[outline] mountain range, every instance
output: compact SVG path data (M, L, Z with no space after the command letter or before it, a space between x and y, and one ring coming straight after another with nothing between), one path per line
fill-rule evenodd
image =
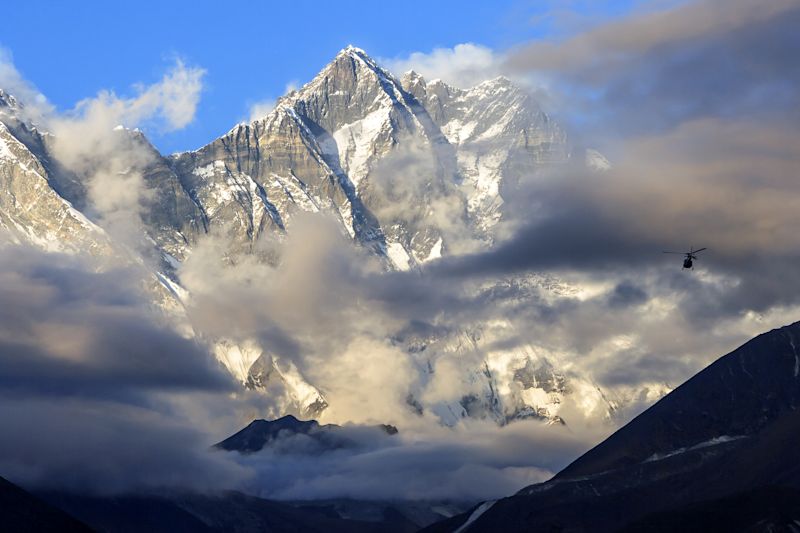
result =
M325 382L312 382L293 362L264 347L258 340L210 336L188 323L183 307L189 297L180 277L180 266L208 235L222 236L228 260L250 255L269 261L258 241L266 235L287 235L300 212L324 212L340 232L381 260L386 270L418 270L437 258L480 250L495 242L504 207L520 187L560 165L578 161L601 174L609 163L594 149L576 154L566 135L526 89L501 76L464 90L410 71L397 78L360 49L347 46L310 82L280 98L271 112L254 122L240 124L199 150L163 156L140 131L117 127L103 140L136 157L109 169L120 176L140 176L145 189L139 200L134 242L123 242L98 204L105 191L95 190L85 168L65 162L56 136L28 117L23 102L0 90L0 228L10 241L68 253L88 252L97 256L123 256L153 271L149 290L153 301L170 319L211 344L218 359L246 388L284 392L280 413L316 418L329 406ZM408 390L408 410L434 413L446 426L468 417L493 420L500 425L519 418L536 418L555 423L570 423L558 413L564 398L573 394L597 416L609 419L631 402L656 399L670 390L669 384L653 383L640 387L600 388L591 376L568 370L569 364L528 344L490 349L510 327L496 320L436 333L399 331L390 341L413 356L422 386L430 380L439 357L483 352L481 362L465 362L460 370L463 393L458 400L428 402L421 390ZM488 302L536 300L549 293L566 294L579 290L550 277L528 274L496 281L480 290Z

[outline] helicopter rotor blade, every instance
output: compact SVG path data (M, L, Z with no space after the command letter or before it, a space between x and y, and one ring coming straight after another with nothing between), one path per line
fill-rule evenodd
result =
M697 249L699 250L695 250L691 253L697 253L708 249L704 247L705 248Z
M671 254L686 255L686 253L682 252L664 251L661 253L667 254Z

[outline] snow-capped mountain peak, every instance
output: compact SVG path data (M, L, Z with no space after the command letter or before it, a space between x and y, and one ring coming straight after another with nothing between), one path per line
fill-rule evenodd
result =
M525 90L502 76L463 90L409 71L400 80L360 49L349 45L338 53L310 82L280 98L272 111L259 120L235 126L222 137L194 151L162 157L140 131L116 130L108 135L124 135L146 156L137 167L147 189L141 208L142 240L153 244L152 256L162 258L154 279L163 290L157 296L176 312L192 297L181 286L179 266L208 231L225 236L228 258L256 252L261 235L292 232L294 216L302 212L326 212L356 244L374 252L388 269L414 269L445 255L471 250L493 241L495 224L503 217L504 196L513 194L521 175L528 179L568 158L566 136ZM12 190L17 198L0 202L0 228L45 247L54 242L77 249L111 247L106 234L79 211L87 204L84 177L63 175L49 165L54 159L45 140L24 128L4 127L0 116L0 170L13 177L1 192ZM420 405L421 391L409 391L409 406L439 414L446 423L456 423L460 417L488 417L502 423L514 417L531 416L558 421L558 400L568 389L556 361L509 352L488 354L477 368L465 367L462 379L466 391L461 398L435 405ZM270 382L281 381L288 411L316 416L328 406L323 383L312 383L292 361L283 361L251 339L240 343L219 337L211 340L218 358L237 378L252 388L271 390ZM483 326L473 324L438 338L406 338L404 346L414 358L425 383L439 356L483 350L477 331ZM0 92L0 105L17 105L12 97ZM22 206L22 190L39 191ZM538 287L538 281L518 280L521 287ZM590 385L579 387L597 395Z

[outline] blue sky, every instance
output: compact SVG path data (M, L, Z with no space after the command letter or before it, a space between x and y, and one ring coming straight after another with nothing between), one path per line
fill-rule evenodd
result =
M24 2L5 12L0 45L12 54L16 68L42 91L59 110L69 110L80 100L107 88L121 95L133 94L133 84L156 82L177 58L206 70L202 100L193 123L179 131L166 134L147 132L155 144L165 153L196 148L217 137L248 116L248 108L256 102L281 96L288 82L307 82L346 44L356 44L375 57L404 57L415 51L427 52L435 48L470 42L501 49L558 31L566 24L617 15L628 10L635 0L596 2L588 0L559 2L500 0L493 2L436 1L372 2L345 0L326 2L295 0L276 2L239 2L230 4L203 1L117 2Z

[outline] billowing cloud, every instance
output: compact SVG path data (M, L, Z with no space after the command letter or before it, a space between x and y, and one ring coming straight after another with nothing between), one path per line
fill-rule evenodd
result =
M752 0L701 0L642 14L636 13L557 41L536 41L510 51L506 57L506 67L521 74L532 73L549 78L552 90L569 96L560 100L567 107L561 111L581 121L582 127L596 126L591 135L630 134L674 127L685 121L712 117L734 119L750 116L770 116L792 121L798 107L796 87L800 81L800 69L795 57L800 41L794 29L800 19L800 6L796 0L781 0L767 4Z
M276 453L275 448L268 448L257 454L235 458L238 462L253 469L257 473L247 484L253 492L267 498L284 499L321 499L342 497L370 500L432 500L469 501L501 497L529 484L545 480L563 466L566 456L582 453L586 441L563 427L550 427L538 422L519 422L500 429L490 423L475 421L469 429L469 439L459 432L444 428L432 429L421 440L418 435L401 433L391 438L359 438L366 448L337 450L311 455L299 453ZM276 449L304 449L296 437L289 437L289 443ZM531 455L536 456L535 467L531 461Z
M796 27L800 5L792 0L769 5L744 0L733 2L701 1L628 16L555 41L537 41L505 52L505 66L523 75L547 76L549 89L566 96L557 110L561 118L570 120L574 144L602 147L613 168L601 173L587 171L577 159L516 193L506 205L505 234L512 236L485 252L447 258L429 268L429 274L447 284L456 276L481 279L531 271L547 272L585 288L577 301L537 307L524 314L528 323L547 320L547 332L534 327L538 341L576 351L571 359L607 384L633 383L657 376L669 383L679 382L750 335L795 320L800 299L795 271L800 245L792 228L798 226L796 174L800 133L796 124L798 68L793 52L800 49ZM661 254L662 250L688 250L690 245L707 247L694 272L680 272L680 258ZM620 283L634 284L637 297L627 305L618 305Z
M189 67L179 60L164 75L160 81L149 86L141 85L136 86L137 95L130 97L121 97L110 91L100 91L97 96L80 101L69 115L55 122L56 133L60 128L71 127L76 128L73 133L80 133L87 137L84 142L95 143L111 129L117 125L133 128L148 124L152 124L166 131L170 131L183 128L193 120L202 90L202 81L205 71L197 67Z
M262 119L268 115L274 110L276 103L276 99L265 99L267 100L262 100L255 103L250 106L249 115L249 122L253 122Z
M138 86L134 97L121 97L109 91L101 91L96 97L81 100L71 112L49 116L46 125L53 134L53 153L61 164L84 180L92 214L101 219L105 228L129 246L137 245L141 235L141 215L143 204L154 194L145 184L144 171L159 157L157 152L139 132L129 129L145 126L167 131L183 128L193 119L202 89L203 69L187 66L180 60L158 82L149 86Z
M383 59L382 63L399 76L409 70L414 70L428 80L440 79L449 84L461 88L469 88L481 82L504 73L500 54L488 47L473 43L462 43L450 48L436 48L430 52L414 52L405 58Z
M204 430L169 413L128 404L93 402L67 397L52 398L16 396L4 397L0 410L0 419L7 431L0 443L0 467L5 477L29 488L73 491L80 494L111 494L155 491L167 487L182 487L208 491L237 486L252 474L232 461L208 452L209 436Z
M504 50L468 50L469 64L486 79L498 71L519 79L539 79L547 89L549 110L568 125L576 155L571 163L528 182L506 198L500 238L491 249L448 257L426 267L422 276L400 275L377 284L375 290L400 313L411 309L421 321L448 316L462 325L503 317L524 332L497 341L502 347L534 345L575 369L581 368L609 387L657 381L675 385L752 334L794 320L800 300L794 266L800 253L800 243L792 229L798 226L796 172L798 167L797 88L800 84L796 51L800 49L796 28L800 4L791 0L769 4L748 0L729 2L710 0L651 7L620 18ZM475 287L501 277L527 276L531 271L551 275L579 291L556 297L544 293L518 307L496 299L489 304ZM449 78L457 50L412 55L426 78ZM600 173L586 170L579 156L582 146L597 146L612 161L612 169ZM687 250L691 245L708 247L693 273L681 272L680 257L662 255L662 250ZM398 61L395 68L404 69L411 65Z
M141 291L143 274L131 269L98 271L98 262L84 258L40 252L21 246L6 246L0 249L0 296L4 303L0 316L0 423L5 431L0 443L0 469L3 475L29 486L101 492L154 489L161 486L183 485L210 488L219 483L230 486L248 477L243 469L206 452L216 436L209 432L208 419L188 416L172 398L177 397L226 399L238 387L204 346L159 324L159 315L151 309Z
M0 295L6 304L0 312L0 387L6 391L18 390L23 394L29 393L79 396L128 397L131 392L155 389L233 391L233 384L205 349L192 340L183 338L167 327L158 325L156 315L148 309L144 294L136 286L145 282L133 269L94 273L98 265L70 256L47 256L22 247L4 247L0 259Z
M409 233L425 232L430 240L434 241L440 237L447 243L446 253L459 254L476 248L479 244L469 226L466 201L462 192L455 183L459 181L454 154L449 147L425 143L410 138L400 139L394 150L376 163L361 194L371 209L387 229L398 223L408 229ZM389 229L389 239L395 239L410 247L406 240L412 235L393 235Z
M197 300L189 313L198 322L224 318L231 322L218 325L228 334L254 335L275 352L295 361L306 374L324 384L332 405L328 419L360 423L393 422L401 425L400 437L376 439L365 431L351 430L360 443L358 449L302 455L298 444L246 457L207 450L208 445L232 433L263 408L255 396L240 390L199 340L185 338L158 324L158 313L150 308L141 288L144 273L129 269L102 270L90 259L44 253L17 246L0 254L0 296L10 304L0 316L0 398L0 423L9 432L0 445L3 475L30 487L108 494L179 486L205 490L235 488L271 498L294 499L349 496L370 499L475 499L499 496L548 477L611 428L602 425L585 432L532 421L516 423L501 430L491 421L476 421L459 428L442 428L434 417L413 415L405 402L408 387L416 378L411 355L386 340L387 334L408 319L402 309L392 316L389 302L376 299L380 292L359 285L388 282L367 256L349 246L344 237L318 230L315 218L300 223L296 241L285 244L284 263L274 266L256 262L246 267L229 265L207 272L217 280L215 295L199 290L200 279L195 278ZM212 266L188 261L186 275L200 276ZM281 349L284 342L297 343L304 349ZM301 246L314 235L319 239L310 247ZM290 340L275 340L276 331ZM311 280L325 270L329 272L319 280Z
M261 99L249 105L249 108L247 121L252 122L263 119L273 111L276 105L278 100L270 97ZM299 82L295 81L291 81L285 85L283 94L286 95L298 89Z
M14 64L11 52L4 48L0 47L0 87L5 92L24 104L24 109L19 109L15 111L22 114L25 119L38 124L46 117L53 113L54 109L47 99L35 86L22 76Z

